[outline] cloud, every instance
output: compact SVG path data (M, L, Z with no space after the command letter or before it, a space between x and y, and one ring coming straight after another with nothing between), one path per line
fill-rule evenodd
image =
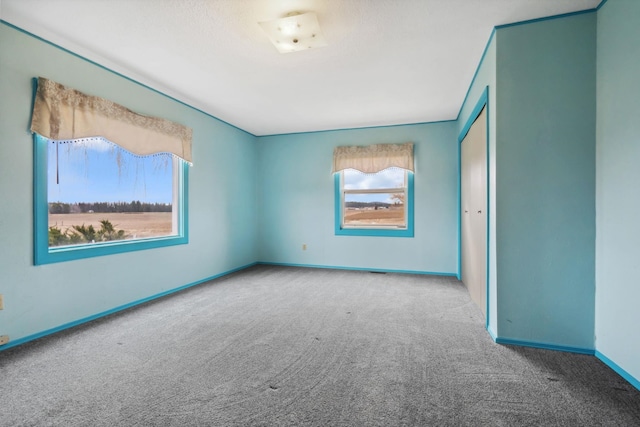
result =
M399 188L404 186L405 171L403 169L395 168L389 168L377 173L371 174L367 174L351 169L344 170L345 189L364 189L387 188Z

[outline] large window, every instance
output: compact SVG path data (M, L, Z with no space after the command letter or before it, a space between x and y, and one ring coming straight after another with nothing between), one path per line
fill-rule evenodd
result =
M36 264L41 264L178 244L187 242L186 206L188 165L183 161L167 153L143 157L134 155L102 138L91 138L74 141L54 141L35 134L36 163L35 168L35 208Z
M408 166L413 167L412 144L356 147L338 147L334 153L335 187L335 234L342 235L413 237L413 172L404 168ZM411 154L409 161L390 159L400 151ZM404 167L388 166L390 164L400 164ZM341 158L336 158L342 154L347 154Z
M40 77L38 81L31 128L34 133L34 264L43 264L187 243L188 170L191 159L191 130L174 122L137 114L108 100L87 95Z

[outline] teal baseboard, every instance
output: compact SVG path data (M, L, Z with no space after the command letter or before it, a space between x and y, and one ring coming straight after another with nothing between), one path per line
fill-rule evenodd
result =
M630 374L625 370L606 356L600 352L596 350L595 352L595 356L617 373L637 389L640 390L640 380L636 378Z
M576 347L564 346L553 344L528 341L513 339L497 337L491 336L497 344L510 345L543 349L567 352L580 354L591 355L595 355L595 349Z
M382 273L397 273L406 274L429 275L456 277L456 273L436 272L425 271L407 270L382 269L374 268L339 266L318 265L310 264L281 263L275 262L257 262L258 265L269 265L276 266L297 267L309 268L328 269L349 270L354 271L366 271Z
M636 378L606 356L597 350L564 346L560 346L552 344L540 343L503 338L497 337L495 333L489 328L487 328L488 333L497 344L502 344L538 348L552 350L591 355L599 359L606 365L637 389L640 390L640 380Z
M89 316L31 335L7 342L7 344L0 346L0 352L36 340L83 324L133 307L186 289L254 266L257 263L252 263L209 277L163 292L129 303Z

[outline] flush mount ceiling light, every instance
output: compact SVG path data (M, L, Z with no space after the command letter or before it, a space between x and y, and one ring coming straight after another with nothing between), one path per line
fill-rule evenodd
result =
M259 23L277 49L281 53L286 53L326 46L327 44L320 30L319 24L315 13L311 12L304 13L292 12L282 18L270 21Z

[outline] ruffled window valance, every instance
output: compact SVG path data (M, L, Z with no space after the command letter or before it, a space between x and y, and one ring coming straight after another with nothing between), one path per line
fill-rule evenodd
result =
M98 97L88 95L45 78L39 77L38 82L30 130L52 140L70 140L100 136L118 145L131 153L142 156L164 152L172 154L192 164L191 144L192 130L186 126L164 119L141 115L111 101Z
M364 173L376 173L382 170L392 167L396 167L408 170L414 172L414 166L413 143L406 143L402 144L379 144L364 146L339 146L334 149L333 164L333 173L350 168L358 170Z

